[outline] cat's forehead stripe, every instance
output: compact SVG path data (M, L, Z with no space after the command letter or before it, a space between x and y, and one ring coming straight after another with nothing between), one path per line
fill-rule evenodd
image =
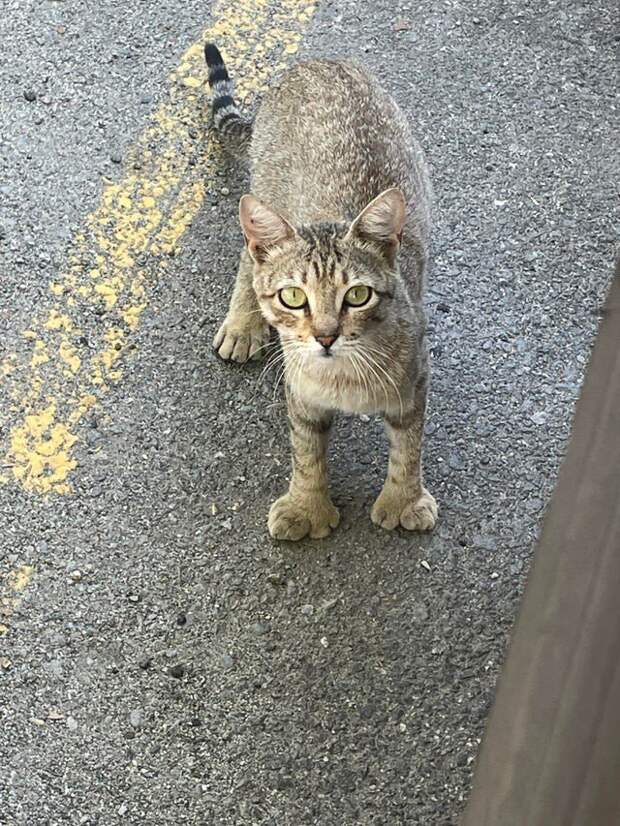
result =
M335 277L337 268L342 265L344 256L340 244L344 229L338 224L324 224L311 227L302 227L299 231L299 235L307 244L305 258L308 263L308 267L302 274L302 283L307 283L308 277L312 274L317 281L325 279L331 280ZM344 283L348 282L348 278L344 272L342 274Z
M344 283L348 283L348 277L344 271L340 266L340 259L329 250L322 256L319 251L311 258L309 267L301 272L301 279L303 284L307 283L309 273L312 272L317 282L326 281L333 281L336 277L338 269Z

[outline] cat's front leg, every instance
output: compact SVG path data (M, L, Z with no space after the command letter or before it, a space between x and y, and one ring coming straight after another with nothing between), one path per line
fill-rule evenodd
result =
M333 418L332 413L303 403L289 390L287 390L288 411L290 424L293 470L288 492L273 503L269 512L268 525L271 536L277 539L300 540L308 535L312 538L324 538L339 524L339 513L330 500L328 488L326 453L329 432Z
M390 444L388 472L384 486L371 511L371 518L373 522L388 530L401 526L408 530L428 531L434 527L438 512L438 506L432 495L424 488L421 463L421 452L427 389L425 381L417 387L411 405L402 411L385 415L385 428Z
M237 276L228 312L213 341L214 348L222 359L242 363L250 359L262 356L269 341L269 327L262 315L253 286L253 264L246 248L241 255Z

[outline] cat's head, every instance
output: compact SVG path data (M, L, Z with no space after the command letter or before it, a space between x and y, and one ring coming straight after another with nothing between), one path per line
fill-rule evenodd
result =
M405 199L399 189L389 189L377 197L349 224L324 223L295 228L275 211L250 195L243 196L240 205L240 219L249 252L254 262L254 286L262 312L269 323L278 330L283 346L293 349L302 356L304 362L335 363L365 341L367 345L389 317L397 280L397 258L405 217Z

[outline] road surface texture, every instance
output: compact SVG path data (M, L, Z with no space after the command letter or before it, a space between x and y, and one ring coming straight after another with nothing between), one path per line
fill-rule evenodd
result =
M566 444L572 413L612 273L618 213L616 28L613 2L324 0L314 9L308 0L221 2L154 0L4 0L0 30L0 627L0 822L3 826L146 825L374 826L456 824L464 807L476 756L535 541ZM260 366L232 367L215 359L209 344L225 310L241 242L235 214L244 179L225 163L207 129L208 94L197 48L207 29L218 39L250 108L272 73L305 55L354 55L375 71L406 112L429 157L436 193L434 256L427 301L434 372L426 440L426 483L441 504L440 522L431 536L384 532L371 524L368 511L382 483L387 454L379 421L340 420L331 451L332 486L343 522L329 540L288 545L271 541L266 530L267 507L287 486L289 451L283 392Z

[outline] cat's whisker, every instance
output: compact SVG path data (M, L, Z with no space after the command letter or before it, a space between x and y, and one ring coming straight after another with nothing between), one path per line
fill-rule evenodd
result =
M360 373L362 377L362 389L366 391L367 402L370 404L371 387L368 378L368 374L370 371L367 361L363 354L357 348L352 354L358 365L359 365Z
M274 368L278 369L279 363L280 365L284 357L276 357L263 367L259 376L256 383L257 388L261 386L263 383L270 370Z
M351 362L354 367L357 376L359 377L362 390L366 392L366 402L369 407L371 405L370 394L370 385L366 376L363 370L363 361L361 368L359 364L359 354L354 350L350 355Z
M287 371L287 358L290 359L294 358L296 354L296 343L284 340L282 344L283 349L282 354L282 358L279 362L279 367L281 364L281 369L277 376L272 395L272 403L275 399L275 395L279 386Z
M360 369L360 373L362 378L363 388L366 393L366 401L368 406L371 406L371 385L366 374L363 369L363 361ZM356 355L356 359L359 359L359 355Z
M279 342L275 341L270 341L262 345L254 351L253 356L254 356L258 353L264 350L268 350L269 348L273 348L277 346Z
M274 353L270 354L269 355L268 359L261 372L258 378L259 384L270 369L281 361L285 358L285 353L281 351Z
M286 366L283 366L276 379L273 390L272 395L272 403L275 403L275 398L278 388L281 383L286 371Z
M371 359L370 355L360 347L358 353L363 359L367 368L376 380L383 393L387 406L389 403L389 394L387 386L373 365L375 364Z
M404 414L404 407L402 397L399 388L394 380L385 369L371 354L371 351L362 345L361 349L364 349L368 358L378 370L380 370L393 387L399 401L401 419ZM385 357L385 353L377 353L375 350L375 354Z
M277 340L265 346L271 346L275 348L281 345L281 349L274 353L269 353L267 360L260 373L257 379L255 391L255 395L269 372L273 369L279 371L285 361L288 342L282 342ZM276 377L275 385L272 396L271 402L273 405L275 398L275 394L283 373L283 369Z
M371 364L368 359L368 356L366 356L366 366L371 372L373 376L376 380L383 394L385 400L386 406L389 402L389 392L387 387L384 381Z
M294 384L298 384L303 372L303 361L301 353L297 350L294 355L295 357L292 366L293 373L291 381L289 381L289 385L294 393L295 391ZM296 391L296 398L305 416L309 415L306 406L300 393Z
M252 398L256 400L257 397L263 383L263 379L267 374L267 373L270 368L275 366L275 361L272 361L271 363L263 368L256 382Z
M278 347L279 344L281 349L279 349L276 353L272 354L270 352L266 363L258 377L258 384L262 381L266 374L270 369L283 361L286 357L286 352L289 347L289 343L285 341L275 341L264 346L269 346Z
M355 358L355 352L350 352L346 356L355 374L357 380L362 388L363 390L363 375L360 371Z
M293 350L289 360L286 365L285 375L288 386L293 390L297 378L299 366L299 355L297 350Z

